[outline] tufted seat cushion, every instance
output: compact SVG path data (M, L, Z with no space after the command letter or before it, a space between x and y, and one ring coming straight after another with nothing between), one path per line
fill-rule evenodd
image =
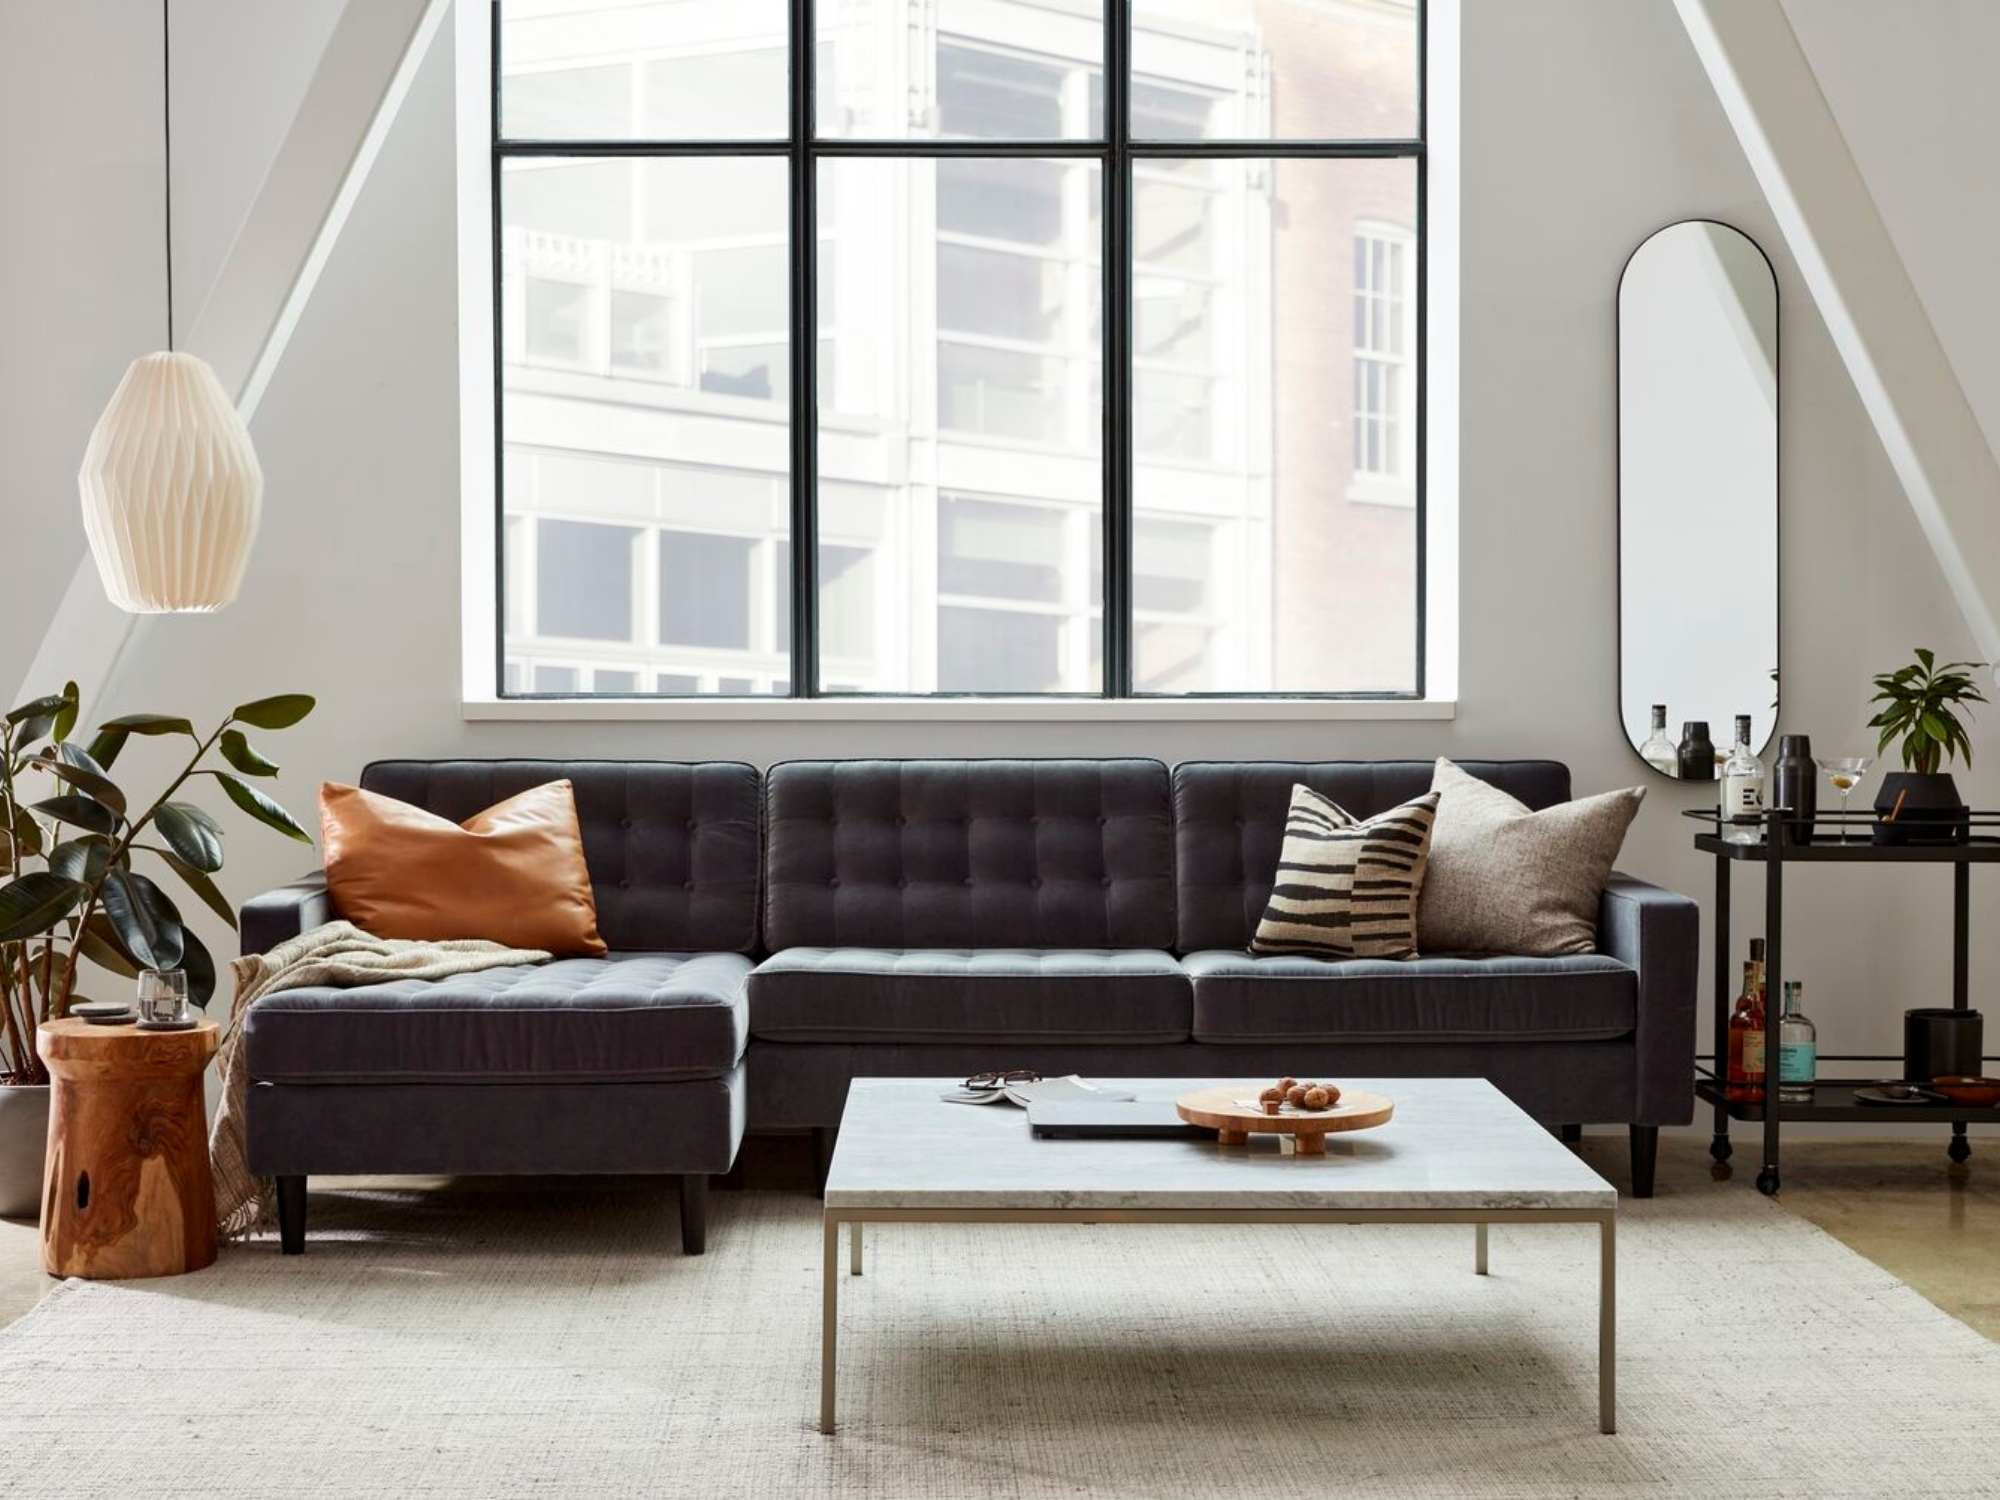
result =
M1178 962L1165 952L1121 950L884 950L864 948L795 947L781 951L759 965L750 978L751 1031L759 1040L785 1042L992 1042L1149 1043L1187 1040L1192 992Z
M1421 958L1414 960L1329 960L1298 956L1255 957L1233 950L1193 952L1181 961L1193 984L1193 1035L1198 1042L1227 1043L1354 1041L1425 1043L1607 1039L1629 1035L1637 1024L1637 974L1626 964L1602 954L1541 958L1503 956Z
M740 954L614 953L605 959L564 959L543 966L500 968L433 982L407 981L348 989L304 988L273 993L249 1008L243 1025L250 1077L264 1083L654 1082L718 1077L732 1072L748 1038L745 982L752 962Z
M765 941L771 951L793 947L1170 949L1174 944L1170 783L1163 763L1141 759L1013 760L800 761L773 766L767 778L768 836Z

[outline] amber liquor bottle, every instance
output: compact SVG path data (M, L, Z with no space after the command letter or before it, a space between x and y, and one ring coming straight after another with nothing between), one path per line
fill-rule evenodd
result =
M1753 959L1744 963L1744 989L1736 1002L1728 1023L1728 1049L1725 1094L1732 1103L1763 1103L1766 1090L1766 1016L1760 963Z

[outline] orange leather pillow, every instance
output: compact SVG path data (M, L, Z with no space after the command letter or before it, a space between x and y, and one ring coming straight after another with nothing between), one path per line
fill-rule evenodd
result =
M457 824L406 803L346 785L326 782L319 792L323 845L331 903L342 917L376 937L414 940L487 939L512 947L547 950L557 956L602 956L608 949L599 934L571 781L557 780L528 790Z

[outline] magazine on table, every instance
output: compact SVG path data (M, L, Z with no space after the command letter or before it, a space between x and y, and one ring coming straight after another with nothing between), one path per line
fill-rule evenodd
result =
M1118 1103L1133 1101L1137 1096L1130 1091L1094 1084L1077 1075L1047 1078L1031 1075L976 1075L964 1084L947 1090L939 1096L945 1101L968 1104L989 1104L1005 1102L1025 1108L1033 1101Z

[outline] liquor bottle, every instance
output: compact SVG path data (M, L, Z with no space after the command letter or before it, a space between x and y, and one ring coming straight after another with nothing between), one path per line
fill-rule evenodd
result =
M1757 963L1751 960L1744 965L1744 986L1729 1019L1725 1095L1733 1103L1762 1103L1765 1097L1765 1014Z
M1798 981L1786 981L1784 985L1784 1002L1779 1027L1778 1097L1782 1103L1812 1103L1814 1098L1813 1084L1816 1074L1816 1026L1802 1011L1802 984Z
M1677 748L1677 766L1679 779L1695 781L1713 781L1716 774L1715 754L1707 721L1684 721L1682 738Z
M1663 703L1651 706L1651 732L1640 748L1641 757L1657 771L1669 777L1678 777L1678 754L1675 744L1667 735L1666 726L1667 709Z
M1749 715L1737 715L1734 742L1724 767L1721 810L1724 821L1722 836L1726 841L1737 843L1756 843L1762 836L1762 822L1765 805L1766 775L1764 767L1750 747L1751 720Z

